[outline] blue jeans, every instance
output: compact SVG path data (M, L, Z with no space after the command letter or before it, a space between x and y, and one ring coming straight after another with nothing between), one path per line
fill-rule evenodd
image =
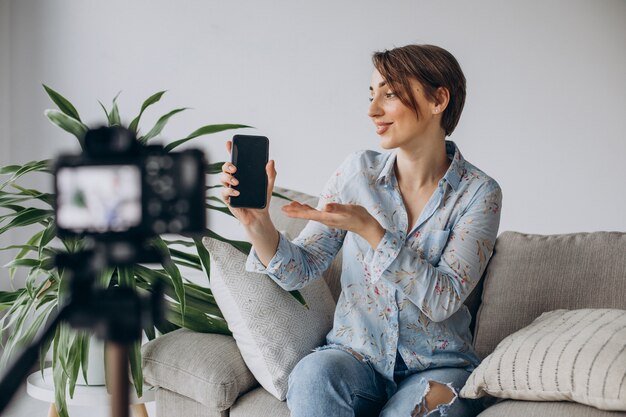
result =
M417 372L407 370L401 359L397 365L394 380L396 386L388 396L390 382L377 373L369 362L346 351L337 349L327 349L314 352L302 359L293 370L289 378L289 386L287 396L287 404L291 412L291 417L400 417L423 416L473 417L481 410L478 400L471 400L458 397L458 393L471 373L461 368L438 368ZM431 411L426 411L424 398L429 388L429 381L439 382L453 388L455 396L450 403L440 405Z

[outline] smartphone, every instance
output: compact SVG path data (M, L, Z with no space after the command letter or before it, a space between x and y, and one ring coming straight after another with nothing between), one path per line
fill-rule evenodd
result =
M235 186L230 186L239 191L240 196L230 196L230 206L240 208L252 208L261 209L266 207L267 192L268 180L265 168L268 161L269 147L269 142L268 138L263 136L243 135L235 135L232 142L231 157L231 161L236 167L236 171L233 176L240 182Z

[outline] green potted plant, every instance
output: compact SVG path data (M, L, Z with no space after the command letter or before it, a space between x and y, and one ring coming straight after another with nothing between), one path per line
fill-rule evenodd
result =
M16 253L12 261L5 266L12 281L17 270L23 270L26 276L23 286L12 291L0 292L0 310L5 313L0 320L0 340L7 338L0 362L1 369L13 355L31 343L48 319L66 297L62 274L54 266L53 257L60 252L78 252L83 244L81 239L56 237L54 228L53 195L19 185L25 176L36 173L51 175L49 159L2 167L0 172L5 178L0 184L0 207L4 209L0 219L0 235L17 228L28 226L36 232L22 244L13 244L0 250L11 250ZM98 278L97 285L104 289L113 286L129 286L139 291L150 292L157 283L163 284L166 296L166 321L156 328L149 326L143 330L150 341L157 336L182 327L201 332L231 334L209 288L192 283L184 277L179 268L183 266L202 271L209 277L209 255L199 239L166 240L157 236L152 242L165 257L162 267L153 269L137 264L130 267L106 269ZM67 417L66 392L72 397L80 371L87 382L88 359L91 336L86 332L73 330L67 325L61 325L40 350L40 367L43 373L46 354L52 348L52 368L57 411L61 417ZM52 123L73 135L82 147L84 135L89 128L82 122L77 109L60 94L44 85L45 91L58 108L44 113ZM127 127L145 144L159 136L171 117L187 109L175 109L161 116L150 130L143 133L139 126L144 111L161 100L165 90L154 94L144 101L138 114ZM183 138L171 142L165 146L167 152L197 137L228 130L249 127L241 124L218 124L202 126ZM130 363L132 378L137 395L141 398L143 387L140 344L131 347ZM122 125L117 101L119 93L108 110L101 102L109 126ZM230 211L217 197L207 196L206 209L230 215ZM207 229L206 235L228 242L247 254L252 246L247 242L227 239ZM222 161L208 165L206 173L210 175L221 172ZM294 297L304 304L299 292L293 292ZM195 253L182 250L181 246L195 249ZM210 184L209 189L222 186Z

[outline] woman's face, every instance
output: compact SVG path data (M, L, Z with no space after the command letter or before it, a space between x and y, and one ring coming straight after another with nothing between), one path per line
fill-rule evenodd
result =
M412 108L405 106L377 70L373 71L370 89L370 97L371 103L368 110L368 114L376 127L376 131L381 139L381 146L385 149L404 147L423 136L434 128L439 126L439 118L434 118L436 105L425 97L421 83L414 79L410 80L411 90L417 102L420 113L418 118Z

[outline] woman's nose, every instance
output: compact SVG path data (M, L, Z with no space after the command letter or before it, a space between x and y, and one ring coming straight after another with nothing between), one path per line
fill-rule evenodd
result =
M368 110L368 116L372 118L375 117L381 116L383 113L382 109L379 105L378 102L379 101L375 98L371 100Z

